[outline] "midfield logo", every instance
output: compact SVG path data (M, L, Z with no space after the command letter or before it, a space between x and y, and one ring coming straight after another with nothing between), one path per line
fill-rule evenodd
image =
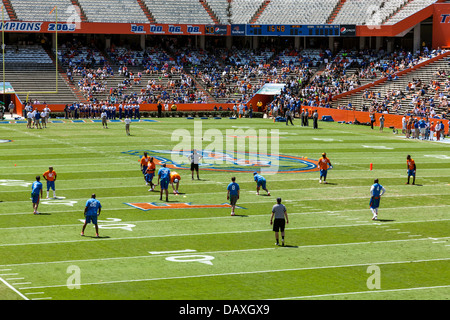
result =
M302 157L286 155L277 155L243 152L226 153L206 150L196 150L203 157L199 166L201 170L225 172L250 172L259 171L267 173L301 173L318 171L318 161ZM188 158L192 151L177 150L131 150L123 153L141 158L144 151L154 158L155 165L161 165L165 163L169 169L181 169L190 170L190 162ZM276 160L277 166L272 167Z
M230 204L226 203L215 205L196 204L188 203L158 203L152 202L150 203L124 203L135 208L145 211L153 210L158 209L196 209L217 208L231 208ZM238 208L244 209L246 208L239 207Z

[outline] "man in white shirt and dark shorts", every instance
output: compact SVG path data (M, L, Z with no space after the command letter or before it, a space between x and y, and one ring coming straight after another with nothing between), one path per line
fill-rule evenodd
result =
M286 207L282 204L281 203L282 198L277 198L277 204L273 206L270 224L273 225L273 230L275 233L276 244L278 247L279 243L279 232L281 232L282 240L282 245L283 247L285 243L284 240L285 233L284 231L286 222L287 223L289 223Z
M197 153L196 149L194 149L192 153L188 156L188 158L191 162L191 166L190 171L191 169L191 176L193 181L194 179L194 170L196 171L197 175L197 179L200 180L199 177L199 162L202 158L202 156L201 155Z

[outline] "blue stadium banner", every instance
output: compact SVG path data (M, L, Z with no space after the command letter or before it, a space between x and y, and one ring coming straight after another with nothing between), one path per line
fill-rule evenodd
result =
M231 27L231 35L234 36L245 36L246 34L246 25L244 24L232 24Z
M340 36L356 36L356 25L340 25Z
M264 25L246 25L246 35L249 36L313 36L317 37L340 36L340 25L275 25L277 24L270 25L266 24Z

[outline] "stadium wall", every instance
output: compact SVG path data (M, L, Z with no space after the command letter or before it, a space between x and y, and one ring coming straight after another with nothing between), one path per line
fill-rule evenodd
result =
M324 116L331 116L335 122L344 122L348 123L357 121L361 123L370 123L370 113L361 111L346 110L338 109L313 107L305 106L302 108L308 110L311 115L317 109L319 116L319 120ZM402 129L402 121L403 115L391 114L384 114L385 120L385 128L393 127L397 129ZM432 118L431 121L442 121L445 127L445 132L448 133L449 125L449 120L437 119ZM379 120L378 120L382 113L375 113L375 125L379 127ZM415 118L421 118L414 115L411 115ZM409 119L409 116L406 117Z
M348 123L357 121L361 123L370 123L370 113L361 111L346 110L330 108L326 108L303 106L302 109L307 109L311 116L316 109L319 115L319 120L324 116L331 116L334 122L344 122ZM224 111L228 108L232 109L234 104L226 104L177 104L177 111L213 111L214 106L222 106ZM403 115L391 114L383 114L385 118L385 128L393 127L398 129L402 129L402 121ZM157 111L157 104L140 104L140 111ZM65 104L53 104L48 105L52 112L64 112ZM431 119L431 121L443 121L445 128L445 132L448 133L449 125L449 121L441 119ZM376 113L375 116L376 121L374 125L380 125L378 120L382 113ZM45 106L44 104L32 106L38 108L41 112ZM22 116L22 108L17 108L18 115ZM255 105L253 109L257 109Z
M214 105L218 108L221 106L223 110L227 110L229 107L231 111L234 105L235 104L227 103L200 103L186 104L176 104L177 108L177 111L214 111ZM32 108L38 108L39 112L43 110L45 106L48 106L52 112L64 112L66 104L35 104ZM157 111L157 104L140 104L140 111ZM17 108L17 114L23 117L23 106L20 102L21 107ZM115 104L116 108L120 104ZM16 105L20 105L16 101ZM169 112L170 110L170 104L169 106Z

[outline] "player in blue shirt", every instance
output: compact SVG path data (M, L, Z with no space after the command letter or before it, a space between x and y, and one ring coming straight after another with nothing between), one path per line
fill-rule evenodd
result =
M42 192L43 187L41 182L40 181L40 176L36 176L36 180L32 185L32 190L31 195L34 213L35 214L39 214L39 212L37 211L39 203L40 198L43 196L43 190Z
M162 200L163 190L165 190L166 198L166 202L168 202L168 189L170 182L170 169L166 167L166 164L164 163L158 172L158 183L156 184L160 184L160 200Z
M259 192L260 188L261 188L266 191L268 196L270 196L270 193L266 187L266 179L261 175L260 175L256 172L253 173L254 177L254 180L257 184L257 193L255 194L259 195Z
M371 193L370 208L373 214L373 216L372 220L377 220L378 209L380 204L380 200L381 196L386 192L385 188L381 185L379 184L379 180L375 178L374 183L371 187L370 192Z
M81 236L84 236L84 232L87 225L87 224L92 222L94 224L96 232L96 237L99 238L97 217L100 215L102 206L101 205L100 201L97 200L95 194L92 194L91 199L87 200L84 212L85 220L85 222L82 228Z
M236 203L239 198L240 194L240 189L239 185L235 182L237 178L233 177L231 179L232 182L227 186L227 200L230 200L230 204L232 207L231 217L235 215L235 211Z

